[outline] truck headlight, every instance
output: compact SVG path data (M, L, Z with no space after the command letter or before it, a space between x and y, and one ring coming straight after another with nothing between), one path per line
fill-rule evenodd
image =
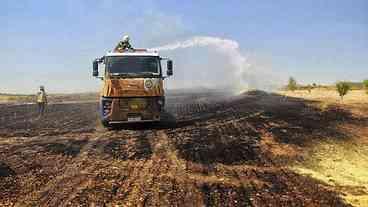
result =
M102 106L103 116L104 116L108 115L111 111L112 107L112 100L103 100L102 102Z

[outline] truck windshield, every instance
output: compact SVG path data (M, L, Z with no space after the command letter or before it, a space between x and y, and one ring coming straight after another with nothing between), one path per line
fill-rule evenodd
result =
M160 71L160 61L158 57L146 56L115 56L111 57L107 57L106 62L106 66L109 73L117 75L123 74L134 75L145 74L158 75Z

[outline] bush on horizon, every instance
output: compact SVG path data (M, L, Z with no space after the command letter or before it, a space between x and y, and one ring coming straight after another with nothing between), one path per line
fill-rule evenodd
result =
M347 82L339 81L341 82L337 82L336 85L337 93L338 91L340 98L341 96L341 100L343 100L343 98L348 92L351 88L351 87Z

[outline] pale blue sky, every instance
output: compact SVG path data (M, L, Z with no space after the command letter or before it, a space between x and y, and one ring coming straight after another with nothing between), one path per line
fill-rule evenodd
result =
M124 33L128 33L132 38L132 43L137 47L152 47L200 35L219 37L235 40L240 44L241 51L265 61L272 72L285 79L290 75L303 82L333 83L338 80L348 80L359 81L368 77L368 1L364 0L316 0L300 1L290 0L270 1L251 1L247 0L214 2L216 1L160 1L146 0L134 1L112 0L67 0L63 1L29 0L18 1L4 0L0 8L0 49L1 61L0 92L32 93L41 84L46 85L50 92L98 91L98 80L91 78L91 61L109 50ZM183 51L185 61L181 60L180 51L174 55L180 62L191 61L189 51ZM202 52L193 52L200 59L210 61ZM177 65L175 70L186 70L185 65Z

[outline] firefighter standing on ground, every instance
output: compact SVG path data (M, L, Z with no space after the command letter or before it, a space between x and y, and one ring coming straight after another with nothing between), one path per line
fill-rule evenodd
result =
M45 91L44 86L40 86L40 89L38 93L37 94L37 98L38 112L38 116L41 117L44 115L46 104L47 106L47 96Z
M130 39L128 35L125 35L122 40L122 41L119 42L117 46L116 46L114 50L118 52L119 52L129 49L133 49L133 48L130 43L130 41L129 43Z

